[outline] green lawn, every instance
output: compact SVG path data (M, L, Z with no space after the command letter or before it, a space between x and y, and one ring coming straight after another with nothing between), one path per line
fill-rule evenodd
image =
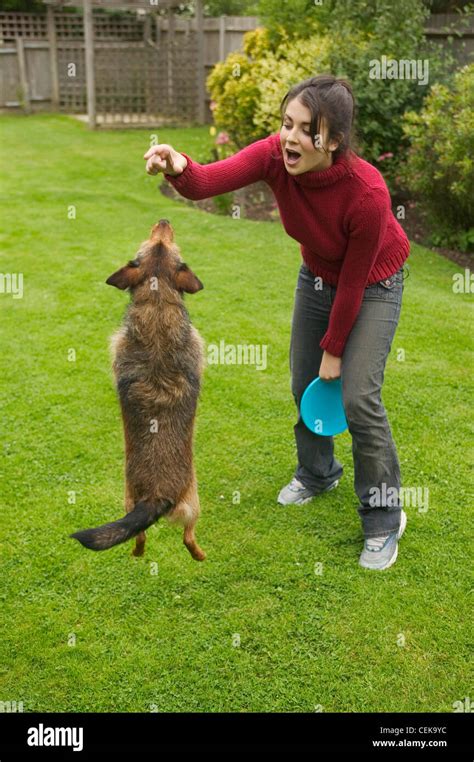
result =
M354 490L350 434L339 435L336 448L346 470L338 489L304 506L282 508L275 503L278 490L293 475L295 410L289 387L288 353L292 304L300 258L298 245L279 225L214 216L163 197L156 189L160 179L146 176L142 159L151 131L91 132L72 118L45 115L26 118L2 117L3 225L0 271L24 273L24 298L1 293L1 548L3 630L0 643L0 701L23 701L25 711L316 711L452 711L453 702L468 696L469 591L468 524L471 361L469 346L471 296L452 293L452 275L460 268L428 250L413 245L401 319L385 372L384 398L399 452L404 486L429 487L429 511L407 508L408 524L396 565L384 573L371 573L358 567L362 538ZM108 339L120 322L128 296L105 285L106 278L133 254L153 223L164 216L171 220L184 257L206 286L203 292L186 298L191 317L207 342L268 344L267 370L241 365L209 365L206 371L197 422L196 461L203 514L196 535L209 557L202 565L193 561L182 544L181 531L162 522L151 529L144 558L131 557L132 543L92 554L67 537L71 531L121 517L123 510L123 451L120 413L111 376ZM159 131L159 140L205 160L211 145L207 128ZM405 349L405 361L397 361L397 349ZM76 219L67 218L70 205L76 208Z

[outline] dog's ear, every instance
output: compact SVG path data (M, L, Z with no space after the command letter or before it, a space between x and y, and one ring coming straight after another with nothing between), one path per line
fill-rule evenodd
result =
M128 266L123 267L111 275L105 282L109 285L114 286L122 290L126 290L128 288L132 288L137 285L140 280L141 275L138 267L133 267L126 265Z
M203 288L203 284L186 264L182 262L177 271L175 277L175 283L177 290L184 291L192 294L197 292Z

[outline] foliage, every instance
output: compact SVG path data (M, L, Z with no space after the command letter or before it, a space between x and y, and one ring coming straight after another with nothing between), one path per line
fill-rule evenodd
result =
M329 38L317 35L307 40L292 39L287 35L282 36L282 41L276 49L272 47L269 32L262 27L244 35L243 52L230 53L225 62L216 65L208 78L207 83L214 105L214 120L217 128L226 130L237 147L241 147L279 129L279 105L287 89L302 79L311 76L315 71L327 68L329 61Z
M459 69L448 86L437 83L433 85L420 112L407 112L404 117L403 126L404 132L410 142L406 166L401 168L402 175L409 189L417 193L430 213L434 229L433 242L440 244L455 245L474 252L474 63Z
M387 26L391 31L399 25L406 26L407 18L415 30L419 19L427 19L430 10L422 0L398 0L396 4L391 0L296 0L291 3L278 0L260 0L260 17L264 25L268 29L272 43L277 44L284 36L306 38L317 32L331 35L343 32L362 32L367 35L376 36L382 26Z
M292 0L292 2L283 2L279 0L259 0L259 16L263 24L268 31L272 45L277 45L283 37L288 36L289 38L298 37L304 39L312 35L317 31L321 14L326 19L334 0L329 0L319 6L312 0Z
M227 131L234 147L239 148L281 128L279 105L289 87L301 80L319 73L329 73L348 79L352 85L356 100L355 147L365 159L379 167L383 173L391 191L395 191L400 165L404 162L408 143L402 128L402 118L405 111L420 110L429 83L448 81L453 58L448 44L443 48L425 40L424 27L428 11L422 0L401 0L396 5L389 0L330 0L320 6L312 6L312 18L305 17L305 30L301 31L296 19L299 13L292 13L293 23L282 27L282 15L292 10L285 4L272 4L274 0L265 0L265 8L275 11L266 18L269 25L244 35L243 51L232 53L225 62L216 65L208 78L208 86L215 106L214 115L216 128ZM409 61L409 72L395 70L395 78L372 75L375 62Z
M40 0L0 0L0 12L16 12L41 13L45 11L45 4Z
M204 5L204 12L206 16L217 17L222 15L247 16L258 15L258 0L205 0Z
M244 35L243 52L237 51L230 54L225 61L216 65L207 79L207 86L215 106L214 119L216 127L228 131L235 145L240 148L248 143L258 139L263 136L254 122L254 117L261 94L261 84L258 78L257 73L259 62L265 53L269 44L267 31L261 27Z

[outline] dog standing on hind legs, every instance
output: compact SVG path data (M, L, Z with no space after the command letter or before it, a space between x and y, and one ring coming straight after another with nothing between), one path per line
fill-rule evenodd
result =
M136 537L134 556L143 556L146 537L145 530L162 517L183 525L185 545L195 560L203 560L206 556L197 543L194 530L200 511L197 483L193 460L194 422L204 363L203 341L191 323L184 302L184 292L194 294L204 286L181 258L179 248L175 245L173 229L167 220L161 219L151 230L150 238L142 244L135 258L108 278L107 283L123 290L129 289L131 297L123 324L112 338L113 367L122 414L125 444L125 517L95 528L78 531L71 535L89 549L103 550Z

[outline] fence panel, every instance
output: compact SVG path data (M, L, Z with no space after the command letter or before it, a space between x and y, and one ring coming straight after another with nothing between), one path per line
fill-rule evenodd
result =
M69 113L85 113L87 109L87 99L85 65L85 47L83 41L70 39L71 40L57 40L57 53L59 88L59 106L62 111Z
M171 30L168 17L152 17L147 20L134 14L114 15L94 12L94 64L96 83L96 110L99 123L125 123L160 119L165 122L184 123L195 122L199 113L198 76L198 40L195 19L173 18ZM87 102L83 18L81 13L53 12L52 17L53 29L48 37L48 23L46 14L0 13L0 108L22 108L26 105L33 111L51 106L56 78L60 111L85 114ZM243 34L257 25L258 18L223 17L204 19L204 57L205 77L218 59L222 60L229 51L240 47ZM21 48L24 52L23 81L20 72L16 39L23 40ZM208 105L211 97L205 94L206 121L213 121ZM56 66L50 58L55 56Z

